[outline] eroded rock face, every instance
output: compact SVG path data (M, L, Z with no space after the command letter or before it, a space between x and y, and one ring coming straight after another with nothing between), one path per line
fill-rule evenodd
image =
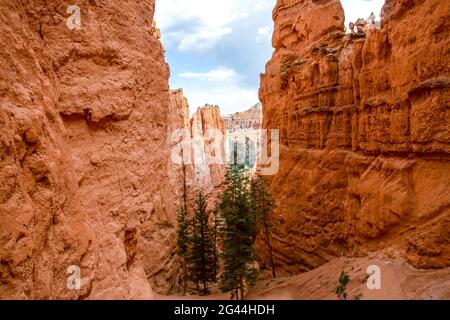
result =
M259 103L249 109L245 111L239 112L225 117L225 126L227 132L233 132L245 130L257 130L262 128L262 105Z
M0 87L0 298L41 299L64 298L77 299L104 298L135 299L152 297L152 290L144 272L144 266L156 291L167 291L176 281L177 270L173 255L175 238L177 199L182 197L183 190L178 187L181 173L172 167L167 136L174 121L181 121L171 108L168 84L169 70L164 60L162 46L152 30L154 1L136 2L111 1L107 3L96 1L78 1L81 12L81 29L69 30L66 25L68 3L58 0L49 2L39 0L23 3L7 0L0 3L1 28ZM72 265L81 267L82 290L67 290L67 268Z
M194 208L194 204L197 192L200 191L205 194L210 206L214 205L223 185L226 171L225 138L225 122L221 115L219 106L205 105L204 107L198 108L196 112L192 117L190 121L190 128L192 140L192 164L187 167L187 203L190 208Z
M343 24L344 14L339 1L279 1L274 11L275 29L273 44L277 50L261 78L260 99L263 105L264 128L281 130L281 150L280 173L271 179L271 188L278 205L275 218L276 226L274 242L278 264L285 271L293 273L317 267L337 256L364 254L368 251L385 249L395 256L402 255L414 266L422 268L439 268L450 266L450 96L448 23L449 2L436 0L418 1L388 1L383 8L382 30L370 30L365 38L345 34Z
M170 194L170 197L162 198L162 200L168 199L170 203L164 203L164 210L153 215L142 224L141 239L139 244L144 268L147 278L151 285L154 291L160 294L172 294L180 289L182 273L180 271L182 267L176 254L177 250L176 240L177 218L177 213L179 208L186 205L188 191L187 182L190 178L190 171L181 165L178 165L172 161L171 154L178 141L171 139L173 132L181 128L189 128L189 107L186 99L181 90L174 90L169 92L169 107L167 116L167 126L166 141L170 150L167 158L162 164L167 166L163 172L163 179L168 179L170 190L165 190L165 195ZM155 175L151 178L154 179L153 183L157 183L161 176Z

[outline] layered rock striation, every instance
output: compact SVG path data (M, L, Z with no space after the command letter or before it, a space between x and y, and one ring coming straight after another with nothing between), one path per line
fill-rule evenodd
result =
M344 33L344 13L339 1L279 0L273 12L275 24L273 43L276 50L261 78L260 99L263 105L264 128L281 130L280 173L271 178L271 189L278 205L274 219L275 223L274 246L279 267L290 274L314 268L342 255L362 256L369 251L384 250L395 256L401 256L417 268L441 268L450 266L450 111L449 22L450 2L437 0L409 1L387 0L382 13L381 29L369 30L364 37Z

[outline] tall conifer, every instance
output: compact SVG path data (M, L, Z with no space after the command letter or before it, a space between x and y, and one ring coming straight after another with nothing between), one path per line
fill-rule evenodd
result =
M267 189L267 185L263 177L257 176L251 183L251 192L255 213L255 218L257 222L258 233L261 233L263 241L266 247L269 254L270 263L272 271L272 276L276 279L276 271L274 257L273 252L271 232L273 228L273 224L271 223L272 217L275 207L275 203L271 195Z
M226 177L226 188L222 194L218 208L224 223L221 234L222 238L222 255L224 267L224 271L221 283L221 289L225 292L232 291L237 299L244 299L247 285L252 285L257 271L253 268L255 247L254 246L254 235L256 231L256 222L254 218L254 211L252 208L252 200L250 194L250 180L244 166L234 162L229 168Z
M190 259L192 264L193 275L198 288L199 283L203 284L202 294L207 295L209 292L208 283L214 282L214 232L210 225L210 212L207 208L205 197L200 191L196 201L196 210L192 225L193 232L192 235L192 250L190 255Z

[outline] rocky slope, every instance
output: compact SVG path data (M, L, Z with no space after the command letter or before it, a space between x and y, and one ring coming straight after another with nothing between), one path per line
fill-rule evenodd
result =
M279 174L271 178L271 188L278 205L276 212L274 243L279 267L287 273L296 273L320 266L336 257L365 255L369 251L384 250L398 257L403 257L414 266L420 268L441 268L450 266L450 104L449 22L450 2L437 0L407 1L387 0L382 13L382 26L380 30L371 30L361 37L344 33L344 13L339 1L278 0L273 14L275 25L273 44L276 50L261 79L260 99L263 105L264 128L281 129L281 157Z
M348 300L450 300L450 268L435 270L417 270L402 259L396 258L388 258L379 254L372 254L362 258L340 258L334 259L326 264L315 269L295 276L260 281L249 293L248 300L257 300L338 300L337 296L334 292L338 283L339 276L343 270L349 276L350 280L347 290ZM367 285L367 268L371 266L379 266L381 277L379 290L370 290Z
M78 1L81 11L81 30L66 27L68 4L64 1L19 1L5 0L0 2L0 65L0 239L0 298L41 299L65 298L76 299L107 298L148 298L152 296L152 288L146 278L145 269L154 289L159 292L167 291L178 281L174 254L176 209L183 196L182 171L173 168L170 158L171 146L166 139L173 126L183 121L170 106L171 100L168 84L169 70L164 60L163 50L153 23L154 1ZM67 290L67 268L72 265L81 267L82 290Z

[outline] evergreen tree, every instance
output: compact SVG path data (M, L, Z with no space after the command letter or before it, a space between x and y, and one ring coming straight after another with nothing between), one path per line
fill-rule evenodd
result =
M216 283L218 274L219 272L220 265L219 264L219 247L218 249L219 236L221 225L221 221L219 213L217 209L213 212L214 219L213 223L213 244L214 242L213 250L214 248L213 257L214 261L213 268L213 282Z
M275 208L275 203L270 193L268 192L266 183L263 177L257 176L251 183L251 192L255 218L257 221L258 232L262 232L262 237L268 251L273 278L276 278L276 272L273 251L271 240L271 231L273 227L271 221L271 217Z
M221 197L218 208L224 223L221 233L222 239L222 255L224 266L224 271L221 283L221 288L224 292L233 291L234 295L238 300L244 298L246 285L252 285L255 279L256 271L252 266L254 262L254 235L256 231L256 222L254 218L250 193L250 180L244 166L234 162L229 168L226 177L226 188Z
M192 225L193 229L192 240L192 250L190 256L190 258L192 265L194 279L197 284L197 289L199 289L199 283L203 283L203 288L202 293L206 296L209 292L208 283L213 282L214 264L214 244L213 242L214 238L213 229L209 226L210 213L207 209L207 204L204 195L199 191L196 203L196 210Z
M178 220L177 239L177 248L178 246L177 254L182 258L183 264L183 291L186 295L187 285L187 276L188 278L187 269L187 262L189 251L189 244L190 240L189 233L189 222L186 217L186 211L184 207L181 207L179 210L177 220Z

